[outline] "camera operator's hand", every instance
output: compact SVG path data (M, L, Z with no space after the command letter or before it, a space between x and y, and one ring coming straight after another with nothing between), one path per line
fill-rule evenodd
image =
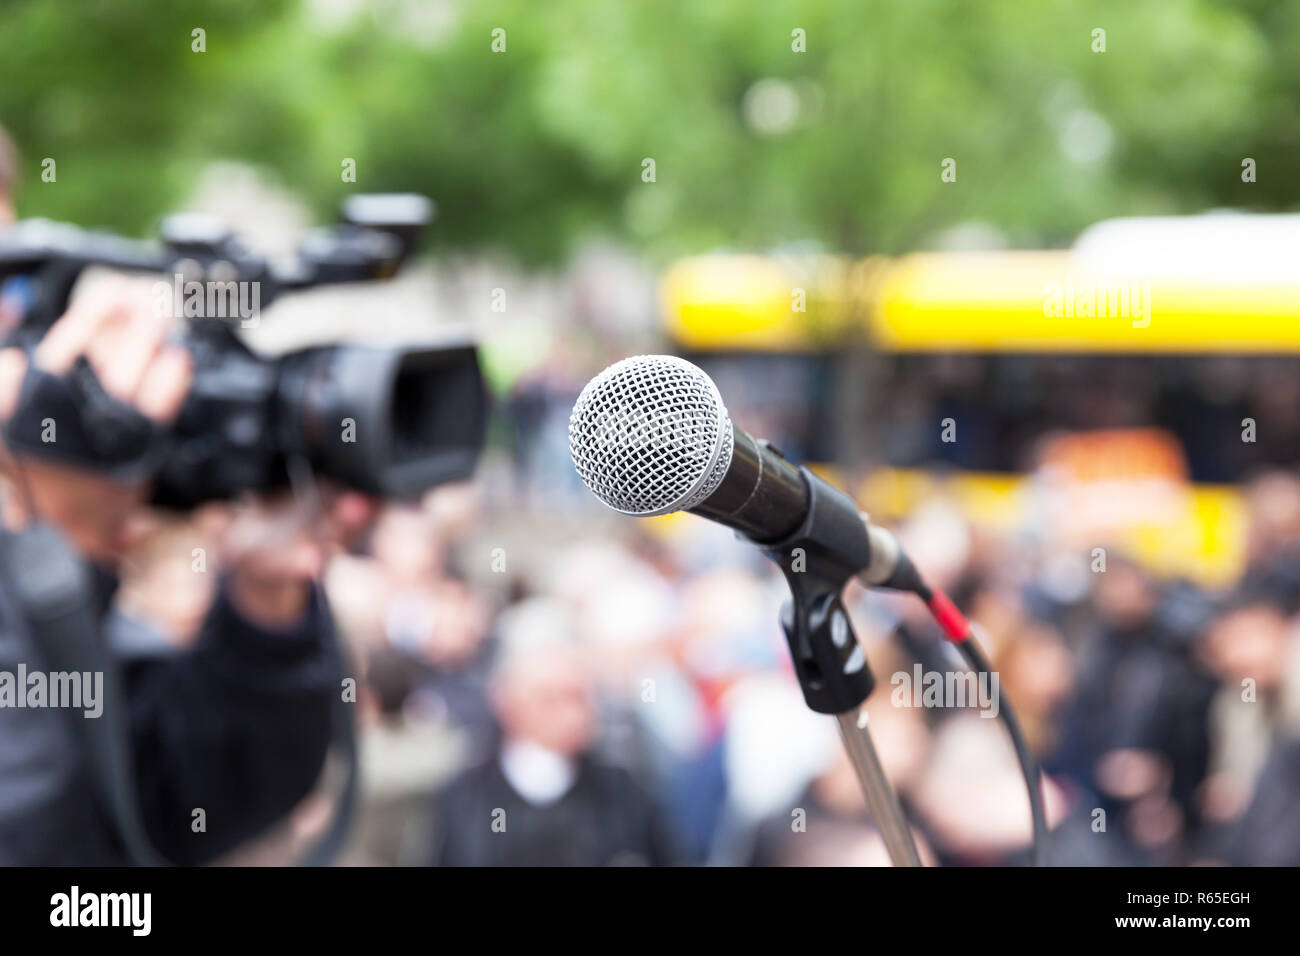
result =
M34 351L34 360L41 368L55 375L67 374L79 357L85 356L106 392L158 422L168 423L179 413L192 381L192 362L186 349L167 341L174 319L158 315L152 304L149 281L117 277L82 290ZM86 558L103 562L120 557L147 522L146 485L114 481L96 473L21 455L6 462L7 477L19 487L5 498L5 525L16 529L36 517L57 524ZM17 407L28 359L20 349L0 349L0 420L7 421Z
M117 277L79 289L68 312L54 324L35 350L33 359L42 369L56 375L66 374L81 355L86 357L105 391L159 423L168 423L178 415L193 380L190 354L167 339L176 319L156 313L149 281ZM290 626L300 617L309 602L309 582L320 574L330 542L343 539L368 518L373 507L363 495L324 488L325 500L311 503L320 513L309 517L287 493L274 500L254 495L235 505L215 505L206 510L223 529L221 571L228 575L231 601L251 622L273 629ZM117 481L98 473L12 452L3 468L14 487L4 500L5 525L18 529L34 518L55 523L86 558L102 563L116 562L147 541L160 528L157 513L147 505L148 485ZM20 349L0 349L0 422L7 421L17 407L28 359Z

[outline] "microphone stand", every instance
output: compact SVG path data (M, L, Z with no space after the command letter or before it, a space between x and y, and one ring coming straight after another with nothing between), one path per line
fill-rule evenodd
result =
M922 866L909 828L897 797L884 773L867 727L866 710L854 712L839 713L836 717L846 749L854 766L871 814L876 822L891 859L896 866Z
M862 706L876 684L840 598L846 583L869 565L870 547L867 533L855 502L805 468L801 470L810 492L810 507L802 525L789 539L761 546L765 554L780 567L791 590L791 599L782 608L781 621L806 704L814 711L835 716L869 808L895 866L921 866L921 862L897 796L882 769Z

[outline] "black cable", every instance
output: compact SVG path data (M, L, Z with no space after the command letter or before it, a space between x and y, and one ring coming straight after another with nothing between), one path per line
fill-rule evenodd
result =
M1037 763L1031 753L1019 722L1012 707L1004 697L1000 702L1000 710L1013 743L1018 761L1029 792L1033 831L1031 852L1032 866L1042 866L1047 838L1047 823L1042 799L1041 774ZM958 645L967 661L976 673L991 674L991 666L972 634Z
M329 866L345 848L352 834L360 796L360 763L356 725L353 709L340 694L336 694L331 730L332 742L340 746L343 765L343 782L329 826L307 851L297 865L307 867ZM326 519L326 508L309 461L302 455L290 455L286 462L293 498L306 528L319 527ZM346 668L346 652L339 638L339 633L332 620L326 626L341 666ZM328 601L322 579L317 575L311 582L315 600L328 610Z
M978 674L992 675L992 668L974 636L973 629L942 592L936 593L921 577L906 555L900 555L899 567L888 586L910 591L920 597L942 625L951 641L957 645L970 666ZM1032 822L1031 861L1033 866L1042 866L1048 833L1041 787L1041 772L1029 748L1018 719L1009 702L1004 697L999 703L999 710L1005 721L1028 790ZM946 605L952 615L945 614L942 605Z

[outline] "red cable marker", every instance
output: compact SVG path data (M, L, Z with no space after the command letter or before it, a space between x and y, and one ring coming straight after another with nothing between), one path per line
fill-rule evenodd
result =
M968 639L971 634L971 626L962 613L941 589L933 589L931 598L928 605L934 617L952 642L960 644Z

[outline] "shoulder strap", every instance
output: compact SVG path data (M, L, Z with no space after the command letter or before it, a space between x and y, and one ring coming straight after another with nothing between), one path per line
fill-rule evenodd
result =
M73 721L75 735L90 768L92 779L103 805L109 810L130 858L139 865L165 865L165 861L151 845L140 817L126 723L126 703L115 661L99 635L99 625L90 572L59 533L50 525L38 523L19 533L4 535L0 558L19 610L31 630L46 664L54 671L89 671L102 674L104 705L100 718Z

